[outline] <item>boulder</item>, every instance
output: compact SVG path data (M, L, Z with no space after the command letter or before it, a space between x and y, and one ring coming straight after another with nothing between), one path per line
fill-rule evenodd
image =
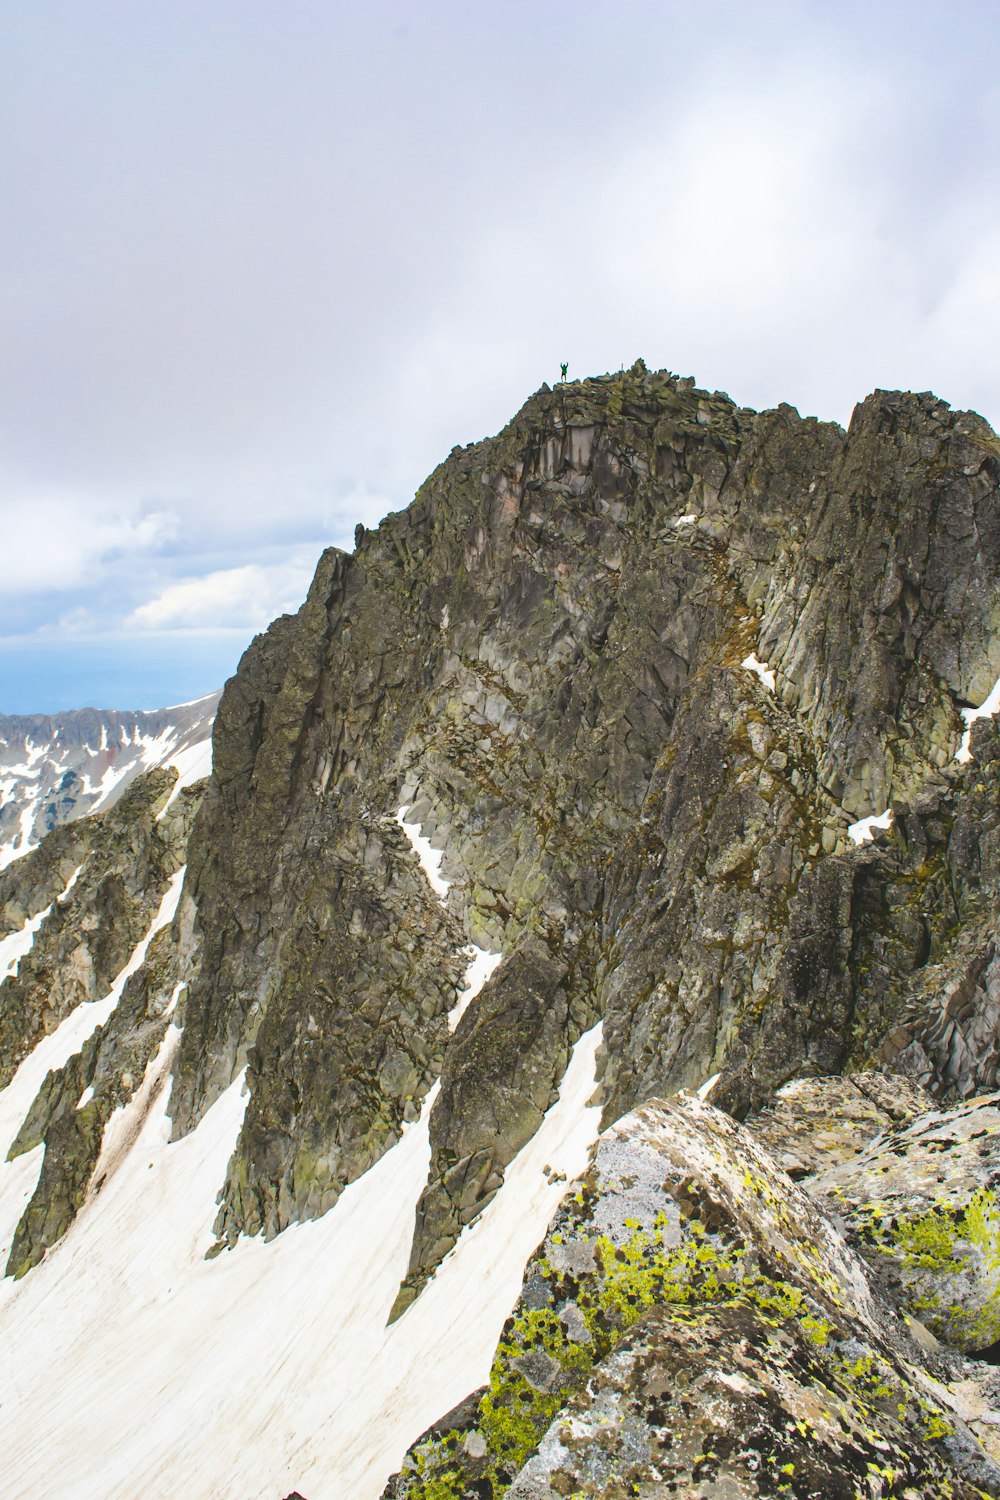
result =
M811 1194L844 1224L850 1243L863 1255L891 1296L947 1345L966 1352L982 1351L1000 1340L1000 1215L995 1192L1000 1178L1000 1095L994 1094L943 1110L933 1110L885 1131L851 1159L818 1174L809 1184Z

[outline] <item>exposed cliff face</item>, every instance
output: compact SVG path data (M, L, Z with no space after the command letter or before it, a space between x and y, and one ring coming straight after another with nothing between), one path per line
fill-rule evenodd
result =
M496 1232L520 1269L603 1118L595 1168L568 1196L529 1275L517 1315L531 1334L500 1343L493 1385L414 1449L393 1493L418 1497L619 1493L612 1485L727 1483L732 1495L896 1493L1000 1494L984 1410L998 1398L981 1366L962 1361L993 1326L992 1194L1000 1163L973 1096L1000 1083L1000 971L995 950L1000 883L1000 744L992 722L976 725L965 758L962 711L983 703L1000 674L1000 443L981 419L924 396L877 392L857 409L848 433L785 408L758 414L639 364L627 373L539 391L500 436L452 453L406 510L358 536L355 554L325 553L304 606L254 641L218 705L212 780L177 797L173 771L151 772L106 813L59 827L0 876L0 918L21 963L0 988L0 1083L9 1082L11 1170L45 1141L40 1174L10 1220L8 1271L53 1287L60 1243L102 1245L123 1199L97 1196L138 1139L166 1204L175 1167L212 1143L213 1180L171 1265L180 1305L199 1307L210 1273L231 1331L255 1265L305 1265L324 1288L316 1348L361 1338L352 1307L370 1314L359 1357L393 1386L337 1395L338 1420L358 1436L333 1451L322 1411L297 1441L309 1460L272 1469L307 1494L376 1493L415 1432L483 1379L510 1300L475 1247ZM872 1231L873 1208L923 1224L936 1193L949 1201L935 1266L913 1266L910 1241ZM952 1290L930 1320L955 1353L918 1350L894 1310L930 1315L925 1271ZM377 1181L400 1193L390 1231L361 1229L356 1206ZM631 1226L618 1156L659 1172ZM607 1222L612 1250L550 1269L595 1218ZM435 1351L433 1326L456 1305L477 1329L457 1350ZM301 1342L309 1285L286 1271L280 1316ZM937 1139L972 1152L953 1179L932 1171ZM218 1379L256 1412L242 1369L219 1353ZM855 844L850 825L892 807L891 830ZM336 1269L354 1231L372 1286ZM155 1474L179 1481L176 1435L157 1450ZM246 1500L241 1458L212 1489ZM341 1387L318 1353L309 1388ZM432 885L418 827L444 858ZM671 1096L714 1079L710 1105ZM721 1347L731 1362L696 1378L696 1367ZM950 1417L936 1381L967 1394ZM533 1239L513 1250L518 1202ZM971 1101L941 1123L933 1101ZM82 1003L106 1008L75 1036ZM55 1065L36 1079L44 1047L58 1043ZM386 1439L383 1408L410 1426ZM877 1184L896 1160L906 1181Z
M10 936L0 943L0 1085L9 1086L20 1064L65 1023L90 1011L95 1029L80 1034L81 1047L48 1073L8 1149L11 1160L44 1142L46 1150L38 1182L16 1225L10 1245L0 1245L8 1274L24 1275L68 1229L91 1184L108 1119L139 1090L147 1064L161 1044L183 975L191 971L191 948L166 927L176 908L190 828L201 789L181 787L177 771L158 769L134 780L112 810L73 822L0 874L0 910Z
M0 1083L8 1082L22 1059L79 1004L94 1001L105 993L146 930L170 879L182 865L195 801L183 792L168 808L167 804L178 774L159 769L134 782L119 803L106 814L74 823L0 874L0 907L7 932L45 913L29 951L5 981L0 996Z
M175 1081L175 1130L185 1132L246 1063L252 1103L225 1195L220 1230L274 1231L325 1206L392 1141L440 1072L441 1091L430 1120L435 1162L419 1213L409 1283L415 1289L493 1192L554 1096L574 1039L603 1014L605 1119L721 1070L718 1101L742 1113L802 1068L828 1073L875 1055L913 999L921 966L955 963L953 905L968 877L944 866L965 790L993 772L953 764L962 729L959 708L984 698L1000 668L994 625L1000 577L997 440L982 421L929 397L877 393L859 408L848 433L785 409L759 415L640 366L626 374L539 393L498 438L452 453L407 510L360 537L354 556L325 555L305 607L254 643L219 707L215 779L192 845L190 882L206 958L188 999ZM445 1019L461 977L460 932L504 952L504 961L448 1042ZM446 853L447 911L434 902L394 822L400 804ZM893 802L901 834L860 850L849 843L847 825ZM741 664L753 653L775 673L775 688ZM953 1085L931 1067L924 1082Z

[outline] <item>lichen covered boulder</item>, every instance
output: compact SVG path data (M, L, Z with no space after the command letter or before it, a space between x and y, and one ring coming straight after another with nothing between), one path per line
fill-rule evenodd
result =
M852 1158L886 1129L935 1108L933 1097L906 1077L863 1071L852 1075L794 1079L779 1089L770 1104L750 1121L753 1131L793 1179L802 1180Z
M928 1374L902 1320L879 1295L864 1262L747 1128L693 1095L652 1102L620 1120L600 1138L591 1169L567 1195L526 1273L522 1294L498 1346L487 1389L419 1439L384 1494L390 1500L437 1500L475 1496L530 1500L562 1496L913 1496L1000 1495L1000 1471Z
M945 1344L968 1353L983 1350L1000 1340L1000 1212L995 1191L1000 1178L1000 1095L991 1095L945 1110L932 1110L883 1134L850 1161L816 1176L809 1188L826 1207L842 1219L851 1242L868 1261L893 1298L927 1326Z

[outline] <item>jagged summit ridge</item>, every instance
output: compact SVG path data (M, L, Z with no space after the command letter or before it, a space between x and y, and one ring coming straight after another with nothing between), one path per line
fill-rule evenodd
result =
M413 1274L418 1280L489 1197L551 1100L575 1037L604 1015L606 1116L721 1071L720 1097L743 1109L803 1066L830 1072L875 1045L929 937L896 938L888 953L875 925L883 853L852 849L847 827L892 802L902 832L909 812L969 781L957 764L962 707L987 695L996 674L998 442L981 419L929 397L877 393L859 407L847 433L784 408L758 415L680 379L635 368L625 374L539 392L497 438L454 452L423 486L412 506L361 537L355 555L325 554L303 611L256 641L220 704L214 780L191 852L189 887L205 942L177 1064L175 1129L183 1132L247 1061L252 1100L222 1210L224 1232L281 1226L328 1203L380 1152L441 1072L431 1131L436 1165L419 1217ZM505 955L446 1049L444 1022L461 975L442 956L469 937ZM447 853L448 910L432 905L394 820L400 804ZM776 674L774 693L741 664L752 652ZM944 938L949 894L941 891L929 939ZM230 938L231 911L241 911L240 941Z

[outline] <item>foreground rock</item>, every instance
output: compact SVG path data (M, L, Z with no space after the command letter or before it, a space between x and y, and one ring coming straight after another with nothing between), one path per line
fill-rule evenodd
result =
M497 1351L488 1387L413 1445L403 1469L386 1487L385 1500L422 1500L505 1495L511 1500L553 1500L557 1496L682 1496L771 1497L979 1496L1000 1494L1000 1469L968 1422L992 1417L981 1387L991 1372L928 1354L878 1288L867 1267L811 1196L795 1185L751 1131L697 1098L683 1095L668 1103L651 1102L613 1126L600 1140L591 1171L569 1192L526 1274L522 1294ZM945 1385L979 1369L962 1396Z
M854 1158L817 1175L809 1184L810 1192L844 1223L850 1240L863 1255L896 1302L922 1321L944 1344L972 1353L1000 1342L1000 1211L995 1194L1000 1177L1000 1094L942 1111L933 1111L881 1134Z

